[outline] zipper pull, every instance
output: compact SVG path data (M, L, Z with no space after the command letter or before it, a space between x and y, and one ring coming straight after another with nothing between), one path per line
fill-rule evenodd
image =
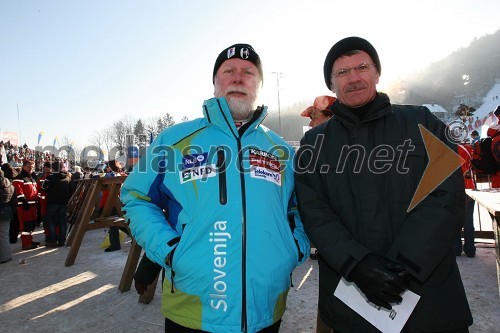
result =
M171 293L175 293L174 288L174 282L175 272L172 268L171 271Z

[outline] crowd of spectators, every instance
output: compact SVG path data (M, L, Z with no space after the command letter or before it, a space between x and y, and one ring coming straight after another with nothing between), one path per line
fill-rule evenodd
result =
M62 161L62 162L68 171L70 168L69 161L66 159L57 158L53 153L37 151L37 150L29 148L27 144L25 144L22 146L12 145L9 141L5 142L1 141L0 144L0 165L6 163L10 165L15 169L20 169L22 166L24 160L29 160L34 161L35 165L35 172L38 173L42 172L44 163L53 161L57 159Z
M11 145L10 141L6 142L1 141L0 144L1 164L8 163L14 168L21 167L24 160L31 160L35 162L35 171L41 171L44 163L54 159L56 157L48 152L42 152L29 148L26 143L22 146Z

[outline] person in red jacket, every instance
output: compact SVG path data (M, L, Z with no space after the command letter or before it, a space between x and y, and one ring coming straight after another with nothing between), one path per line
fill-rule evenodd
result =
M38 242L33 241L32 233L36 227L37 219L37 204L38 196L37 183L33 173L34 169L34 162L31 160L24 160L21 172L16 177L12 183L14 186L16 191L18 202L17 210L20 226L22 246L22 250L27 250L36 248L41 244Z

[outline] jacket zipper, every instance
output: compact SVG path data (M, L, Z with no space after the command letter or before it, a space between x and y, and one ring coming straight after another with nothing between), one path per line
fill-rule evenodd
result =
M217 166L219 178L219 198L220 204L225 205L227 202L227 189L226 172L225 153L223 147L218 147L217 150Z
M241 139L244 133L251 123L252 123L257 119L253 119L248 123L243 126L238 130L238 134L233 131L230 124L228 120L223 114L225 120L231 132L235 138L237 142L238 152L238 164L240 176L241 189L242 193L242 305L241 326L241 330L243 333L247 333L247 322L246 299L246 206L245 185L245 181L243 163L243 157ZM259 106L257 110L261 110L264 108ZM219 104L219 108L222 110L220 103ZM264 120L262 118L261 122ZM208 111L207 114L208 117Z
M243 155L242 151L241 138L237 138L238 154L238 165L239 169L241 186L242 196L242 306L241 325L241 329L243 333L247 333L247 323L246 300L246 239L246 197L245 182L243 168Z

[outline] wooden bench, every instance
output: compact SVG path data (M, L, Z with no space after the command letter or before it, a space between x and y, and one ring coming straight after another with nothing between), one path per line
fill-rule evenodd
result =
M466 190L467 195L473 199L488 211L492 219L493 229L493 237L495 241L496 256L497 266L497 274L499 290L499 297L500 295L500 188L491 188L493 189L470 190Z

